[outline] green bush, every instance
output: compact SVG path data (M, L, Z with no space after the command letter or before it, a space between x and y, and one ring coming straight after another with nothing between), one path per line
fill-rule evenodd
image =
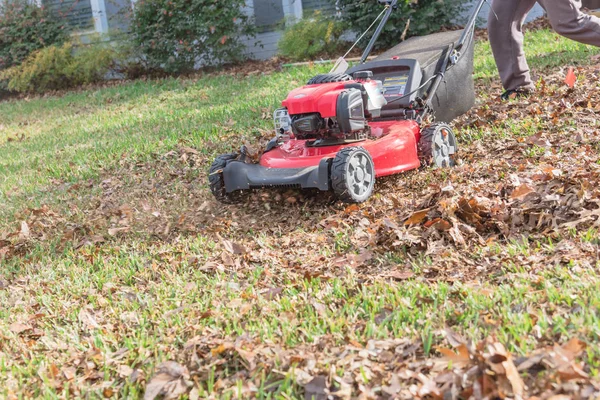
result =
M335 56L342 46L340 38L343 32L343 26L339 22L332 19L327 19L317 12L310 18L305 18L289 27L285 30L281 39L278 44L280 54L295 60L311 59L317 56Z
M445 27L450 27L464 8L464 0L399 0L397 9L392 14L376 44L376 49L389 48L401 42L401 37L410 19L406 37L425 35L440 30ZM383 9L382 5L376 0L330 0L338 5L341 11L341 18L346 29L361 33L367 29ZM371 36L367 35L365 42Z
M61 44L68 39L68 30L55 15L27 0L1 0L0 5L0 70L11 67L20 63L28 57L32 52L53 44Z
M131 29L132 37L143 61L149 70L160 70L170 73L178 73L192 70L200 60L205 65L239 61L244 58L244 46L240 40L244 35L254 35L254 29L243 9L246 4L246 0L138 0L135 5Z
M54 45L46 47L33 53L21 64L0 72L0 80L5 81L8 90L24 93L29 92L43 93L51 90L64 89L101 81L110 70L114 63L116 52L110 46L96 45L84 47L75 50L73 44L66 43L60 46Z

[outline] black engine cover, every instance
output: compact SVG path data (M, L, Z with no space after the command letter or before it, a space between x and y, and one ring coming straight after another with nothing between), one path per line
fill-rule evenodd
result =
M342 133L347 134L364 130L366 127L366 123L362 92L357 89L347 89L338 96L336 107L336 116L339 128Z

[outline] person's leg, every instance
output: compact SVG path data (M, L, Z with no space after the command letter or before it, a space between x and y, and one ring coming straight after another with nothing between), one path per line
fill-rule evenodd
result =
M596 46L600 46L600 18L580 12L582 5L580 0L539 0L540 4L545 8L550 22L553 28L558 34L579 42Z
M523 49L523 38L522 27L527 14L535 4L537 0L493 0L488 20L488 34L493 53L503 86L508 91L518 89L532 90L534 86L531 80L529 69ZM559 2L568 0L555 0Z

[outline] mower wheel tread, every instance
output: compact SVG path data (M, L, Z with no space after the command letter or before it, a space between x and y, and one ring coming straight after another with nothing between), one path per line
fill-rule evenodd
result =
M340 73L336 74L320 74L310 79L307 83L307 85L319 84L337 82L342 82L349 81L353 79L351 76L344 73Z
M375 171L373 162L367 150L362 147L355 146L347 147L340 150L332 162L330 175L332 188L338 199L346 203L361 203L367 200L372 193L375 179ZM357 195L350 187L349 182L351 181L349 176L350 174L348 165L351 160L357 153L363 153L370 164L372 179L370 186L366 190L365 194Z
M228 154L223 154L216 157L209 170L209 179L210 189L215 198L220 202L228 204L236 203L242 201L241 191L231 193L227 193L224 182L222 170L224 169L229 161L237 159L239 155L236 153L226 153Z
M451 135L454 141L455 139L454 134L450 126L445 123L434 123L422 130L418 146L419 156L422 166L424 167L435 164L435 144L436 136L445 131L446 133ZM454 166L454 162L450 157L450 162L448 166Z

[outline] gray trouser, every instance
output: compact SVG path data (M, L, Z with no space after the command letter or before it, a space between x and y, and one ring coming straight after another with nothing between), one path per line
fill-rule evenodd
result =
M535 4L536 0L494 0L489 16L488 25L489 39L503 85L506 90L521 88L534 89L523 48L523 38L522 27L527 14ZM540 5L545 9L551 25L558 34L582 43L600 46L600 18L582 13L580 10L582 6L580 0L537 0Z

